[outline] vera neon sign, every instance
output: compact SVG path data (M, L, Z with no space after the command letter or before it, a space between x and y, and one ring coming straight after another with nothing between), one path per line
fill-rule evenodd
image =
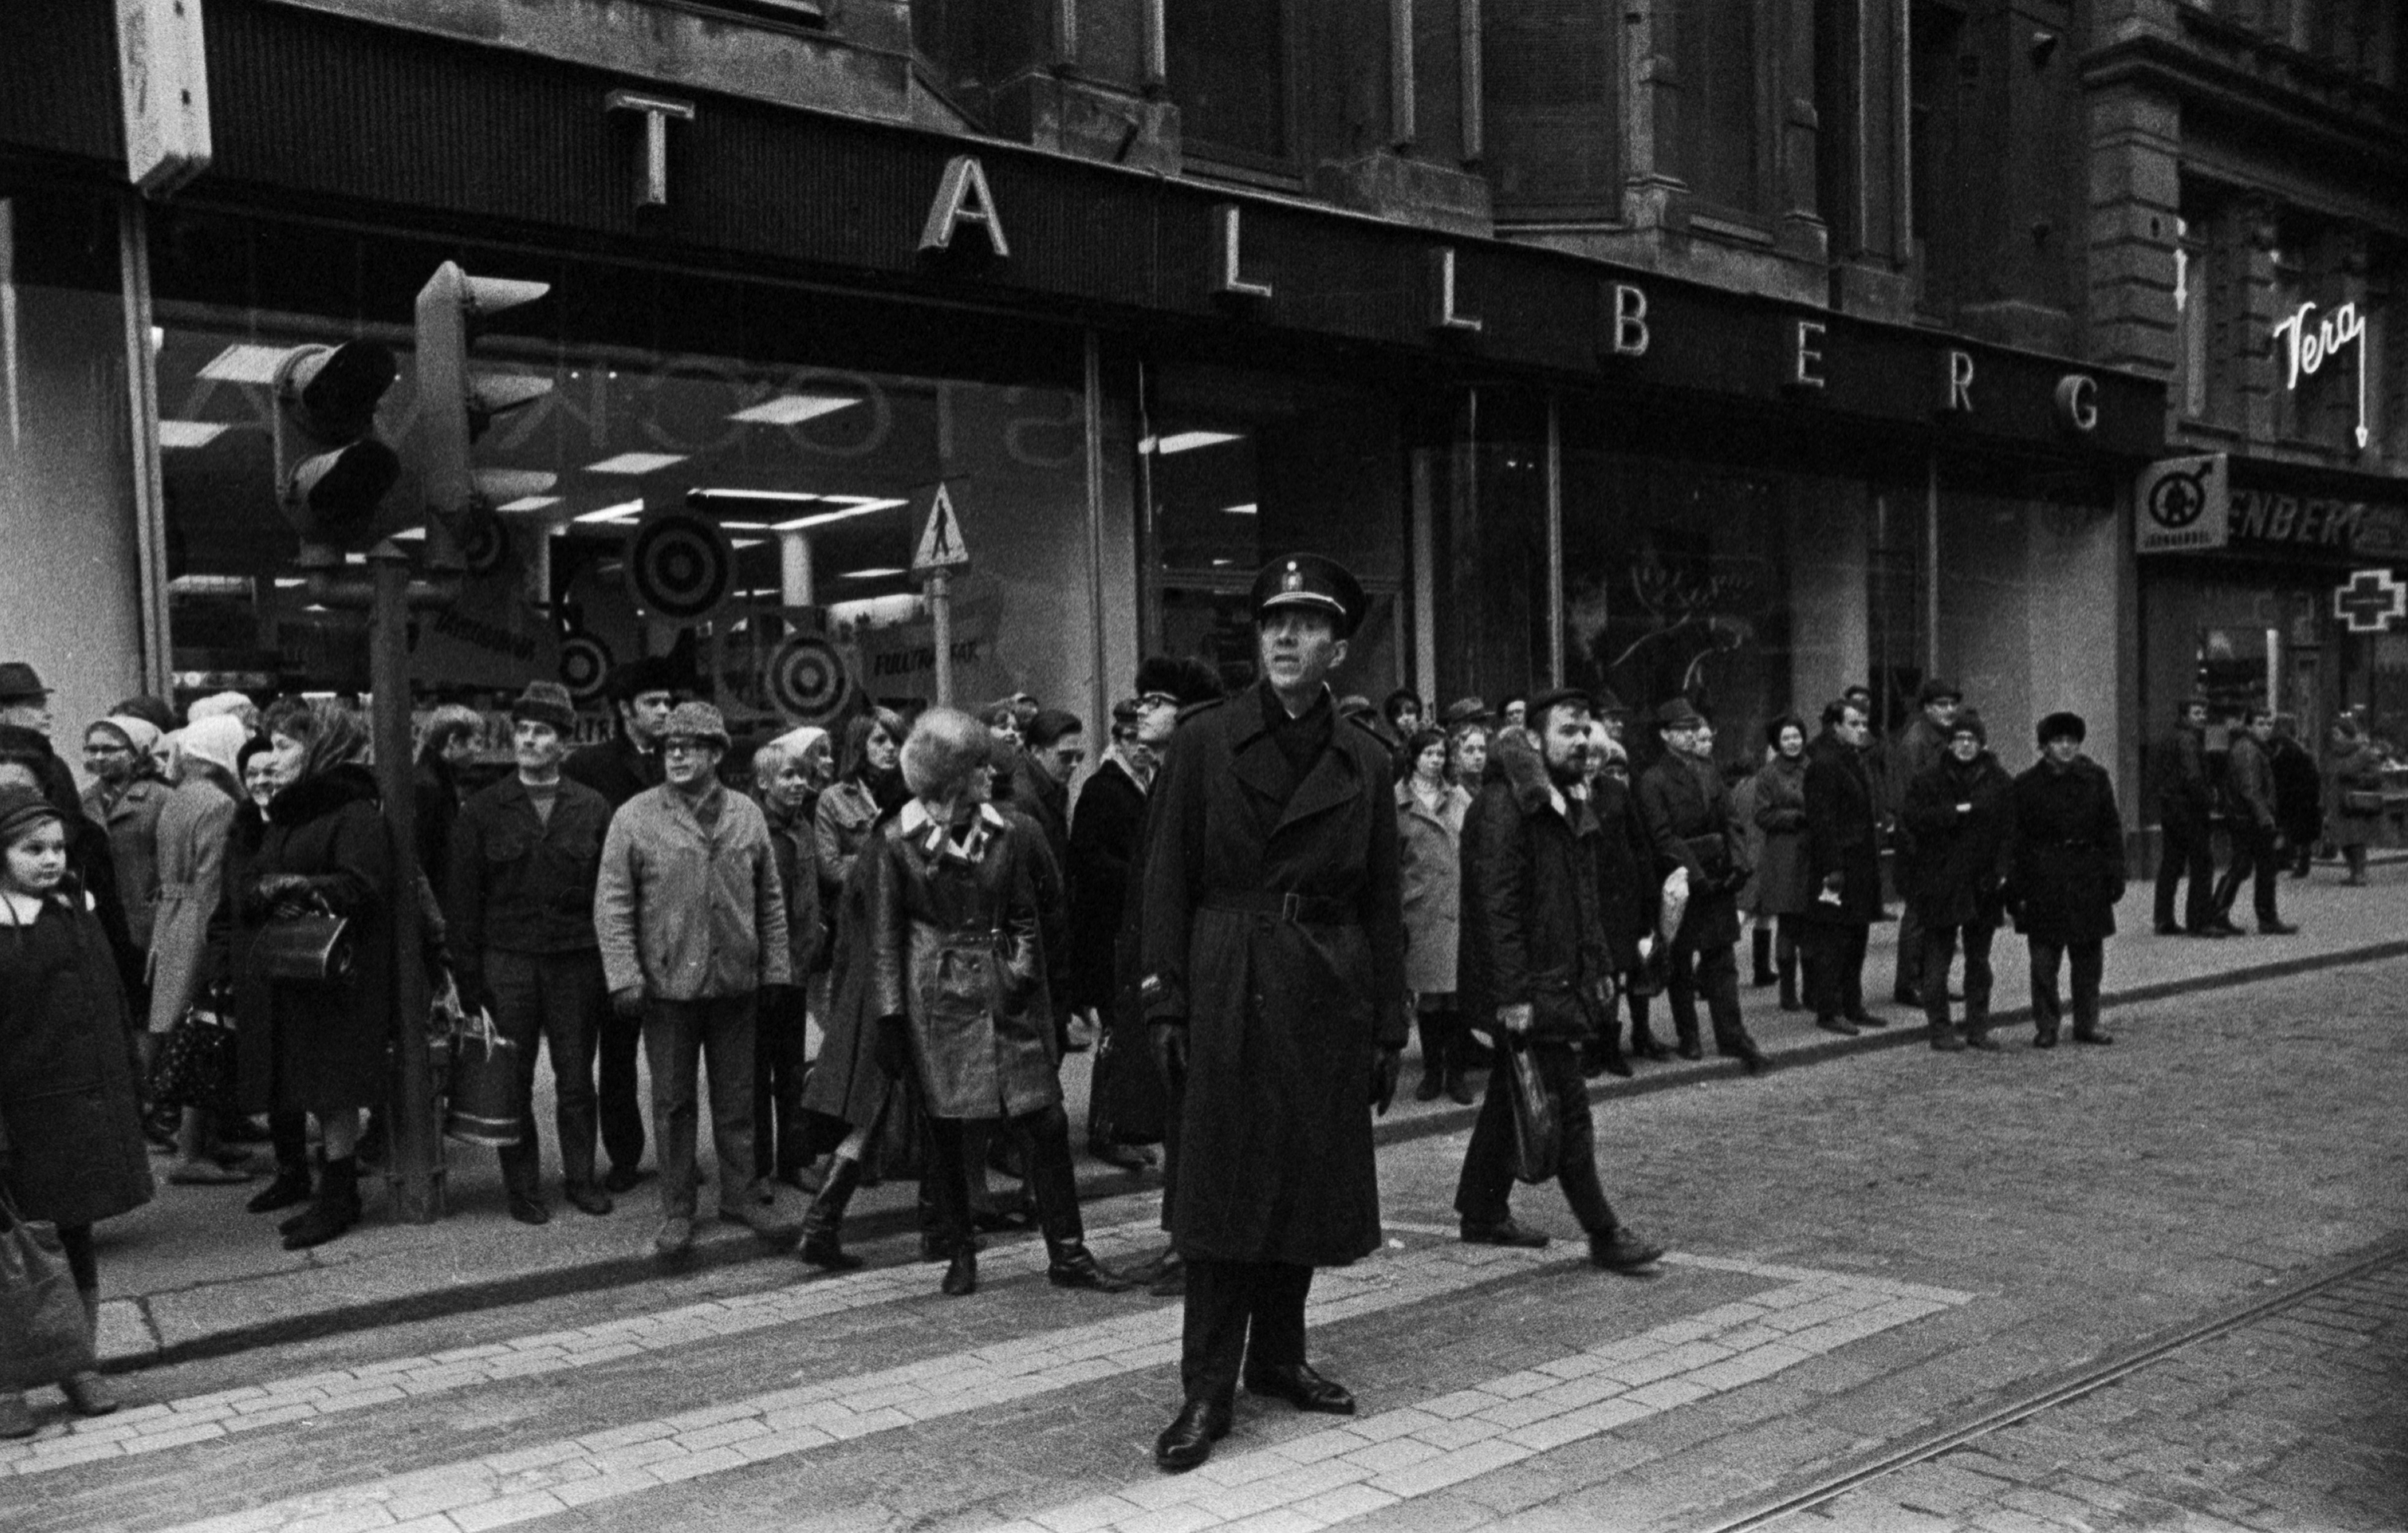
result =
M2358 419L2355 429L2356 445L2362 450L2368 445L2369 432L2365 417L2366 348L2364 344L2364 319L2353 302L2345 302L2312 322L2318 307L2314 301L2301 303L2293 314L2272 326L2272 337L2285 347L2286 358L2286 390L2296 390L2303 374L2314 376L2335 351L2353 343L2358 343Z

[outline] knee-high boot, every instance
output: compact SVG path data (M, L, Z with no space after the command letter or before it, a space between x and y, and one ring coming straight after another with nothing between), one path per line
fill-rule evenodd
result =
M859 1160L838 1156L805 1213L798 1254L802 1261L832 1271L851 1270L863 1266L862 1259L841 1250L840 1228L849 1201L862 1178Z
M1758 924L1752 931L1752 947L1753 964L1752 985L1759 988L1775 984L1777 977L1773 966L1774 933L1771 928Z
M285 1250L308 1249L335 1239L357 1224L363 1212L358 1189L358 1163L355 1157L324 1160L317 1198L285 1233L282 1244Z

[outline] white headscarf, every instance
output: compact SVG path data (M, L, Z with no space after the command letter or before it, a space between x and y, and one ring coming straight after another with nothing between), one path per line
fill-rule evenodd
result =
M204 716L179 732L180 750L185 759L204 761L222 769L230 779L238 782L237 766L240 752L250 734L238 718L229 713Z

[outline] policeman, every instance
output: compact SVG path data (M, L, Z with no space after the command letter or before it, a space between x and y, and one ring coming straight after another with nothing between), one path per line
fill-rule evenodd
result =
M1246 1388L1309 1411L1353 1414L1354 1398L1306 1362L1304 1314L1313 1268L1361 1259L1382 1244L1369 1108L1387 1109L1408 1028L1398 826L1387 755L1366 732L1340 726L1326 678L1341 663L1366 607L1360 583L1334 560L1299 552L1267 565L1253 588L1260 682L1183 722L1154 793L1143 895L1142 1003L1157 1054L1181 1109L1169 1200L1172 1242L1186 1265L1182 1410L1156 1442L1157 1465L1172 1472L1198 1467L1229 1427L1241 1361Z

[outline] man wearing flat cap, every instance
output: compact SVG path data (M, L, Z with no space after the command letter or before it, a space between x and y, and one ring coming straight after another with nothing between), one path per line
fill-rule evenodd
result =
M1738 1059L1750 1073L1764 1069L1767 1061L1745 1028L1740 1010L1735 950L1741 931L1736 895L1751 874L1743 832L1713 758L1713 726L1685 698L1675 698L1657 709L1656 725L1665 752L1641 776L1635 789L1642 818L1657 852L1658 872L1686 871L1688 898L1670 950L1667 991L1682 1057L1702 1058L1697 1004L1701 994L1706 1002L1719 1053Z
M1963 703L1959 688L1934 676L1924 681L1917 694L1918 714L1897 736L1884 789L1896 799L1877 806L1878 812L1897 818L1893 836L1900 867L1914 861L1913 832L1901 816L1904 796L1914 782L1939 764L1947 754L1953 725ZM1924 942L1920 913L1910 899L1901 911L1892 996L1898 1004L1910 1007L1921 1004L1919 981ZM1937 976L1937 983L1945 992L1947 975Z
M1199 1466L1229 1426L1237 1384L1312 1411L1353 1414L1354 1397L1308 1365L1303 1317L1313 1268L1352 1263L1382 1246L1370 1116L1392 1098L1408 1024L1398 824L1388 754L1365 732L1340 725L1326 678L1341 663L1366 608L1360 583L1333 560L1302 552L1272 560L1253 587L1260 682L1183 722L1154 791L1143 886L1142 1003L1179 1114L1166 1220L1187 1271L1182 1368L1184 1405L1156 1443L1157 1465L1173 1472Z
M569 694L558 682L533 681L510 708L516 771L468 798L452 827L448 863L452 948L464 1005L490 1010L499 1033L517 1047L520 1140L498 1151L509 1211L519 1222L540 1225L551 1216L539 1185L540 1139L530 1106L538 1051L548 1042L556 1089L556 1125L565 1197L588 1215L607 1214L613 1204L596 1179L596 1048L609 1005L592 908L611 808L599 792L565 777L563 764L577 718Z

